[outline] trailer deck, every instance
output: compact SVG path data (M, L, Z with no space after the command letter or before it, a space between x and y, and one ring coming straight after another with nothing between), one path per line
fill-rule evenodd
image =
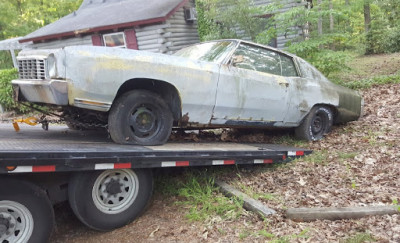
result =
M143 211L150 201L153 191L154 180L152 168L173 167L267 164L278 163L309 154L311 151L285 146L266 144L245 144L220 142L212 143L180 142L171 142L161 146L139 146L115 144L104 131L73 131L64 126L52 126L48 131L22 124L19 133L15 132L11 123L2 123L0 127L0 213L4 220L0 220L0 237L14 243L14 236L31 233L23 241L29 238L30 242L47 242L54 227L54 213L52 205L68 200L72 210L79 220L92 229L108 231L121 227L136 219Z
M31 127L23 124L19 132L14 131L11 124L0 124L0 173L46 172L63 171L75 171L130 168L143 168L220 165L247 164L263 164L280 162L312 153L311 151L287 146L268 144L248 144L215 142L211 143L181 142L173 142L158 146L148 146L122 145L113 143L105 132L93 131L73 131L64 126L52 126L47 132L38 127Z

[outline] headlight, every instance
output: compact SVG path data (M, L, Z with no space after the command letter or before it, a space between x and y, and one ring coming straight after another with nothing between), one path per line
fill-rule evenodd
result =
M52 54L48 56L47 61L47 69L48 77L51 78L56 78L57 76L56 59L53 54Z

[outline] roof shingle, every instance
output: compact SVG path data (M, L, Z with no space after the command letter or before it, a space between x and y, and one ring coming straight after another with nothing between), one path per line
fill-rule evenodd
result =
M85 0L78 10L62 18L23 37L20 42L43 40L48 39L65 36L69 36L81 33L87 33L104 30L141 24L145 24L163 21L176 11L175 10L187 2L187 0Z

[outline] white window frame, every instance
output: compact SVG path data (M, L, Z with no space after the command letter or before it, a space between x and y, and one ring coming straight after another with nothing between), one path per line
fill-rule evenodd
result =
M114 32L116 33L104 34L103 36L103 40L104 46L114 48L127 48L126 41L126 37L124 32ZM107 46L106 37L112 36L115 35L120 35L122 34L124 42L124 45L116 46Z

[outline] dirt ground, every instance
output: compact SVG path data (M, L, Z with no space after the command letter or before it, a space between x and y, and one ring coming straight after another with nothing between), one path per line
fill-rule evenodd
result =
M365 102L365 115L361 120L344 125L334 127L333 131L322 141L302 144L303 146L314 150L314 155L285 165L271 168L259 167L242 170L239 177L221 175L222 179L239 188L249 188L252 192L262 195L271 195L271 199L260 199L268 206L278 211L277 215L264 219L246 211L236 220L223 220L218 217L202 222L191 222L184 216L189 210L175 202L181 200L172 196L168 197L156 192L148 210L136 221L120 229L106 233L92 231L81 224L72 213L67 204L56 207L57 228L51 242L233 242L240 241L263 242L274 240L278 242L346 242L349 238L362 239L366 234L379 242L400 242L400 215L368 217L356 220L320 221L308 223L291 221L284 217L284 209L295 207L333 207L383 205L390 205L400 200L400 84L373 87L362 91ZM218 140L227 142L234 141L271 143L269 142L283 143L293 141L291 132L275 132L261 131L251 132L223 131L219 136L206 132L183 135L175 134L172 139L177 140L200 141ZM231 173L237 173L233 167Z

